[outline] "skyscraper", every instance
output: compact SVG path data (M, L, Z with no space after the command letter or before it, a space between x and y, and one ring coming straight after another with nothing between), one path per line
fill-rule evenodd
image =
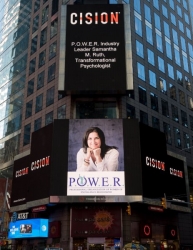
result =
M56 119L138 119L141 123L165 133L166 138L167 150L185 159L187 172L185 176L189 178L187 194L193 194L193 129L193 98L192 94L193 68L193 46L192 42L193 34L191 11L192 7L191 1L183 0L147 0L113 1L80 0L75 1L55 0L36 0L30 1L20 0L15 2L11 1L1 1L0 6L0 133L0 168L4 176L12 177L14 161L30 154L32 133L52 123ZM190 213L183 215L179 213L177 217L180 228L181 243L193 244L191 240L193 233ZM106 22L115 22L123 7L122 27L109 29L109 36L107 30L97 29L92 41L90 40L93 34L82 33L78 33L80 26L95 24L100 27L105 26ZM115 17L110 20L98 7L96 12L88 6L104 6L104 12L109 12L105 9L108 4L113 5L111 13ZM112 48L114 54L109 54L103 50L92 50L99 45L99 41L103 42L103 47ZM99 64L87 64L88 60L95 63L99 59L103 60L105 67L102 71L98 71ZM67 10L74 6L71 23L73 27L69 28ZM110 35L113 44L109 44L107 39ZM137 224L133 223L131 227L134 232ZM190 228L187 238L183 235L183 231L187 233ZM170 212L162 219L165 220L170 216ZM148 224L153 219L154 215L149 218ZM158 236L154 220L154 230ZM187 226L182 225L182 221L186 221ZM81 67L85 67L83 76ZM79 56L84 52L85 58ZM112 69L107 72L108 66ZM179 200L184 197L177 196ZM82 11L78 14L78 8ZM116 34L118 39L114 41ZM91 52L95 54L91 57Z

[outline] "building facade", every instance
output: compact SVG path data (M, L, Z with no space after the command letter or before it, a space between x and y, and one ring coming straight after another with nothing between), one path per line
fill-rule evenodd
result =
M20 0L15 2L11 1L1 1L0 6L0 48L1 59L0 70L0 145L0 169L3 175L12 178L14 162L29 156L31 152L31 143L32 133L52 123L56 120L91 119L137 119L144 124L165 133L166 138L167 152L185 162L186 178L186 193L179 193L176 199L189 201L189 195L193 193L193 112L192 82L193 68L193 57L191 3L185 0L166 0L94 1L35 0L31 1ZM132 216L126 215L127 202L121 203L121 209L111 205L102 203L90 208L91 212L101 210L104 205L106 210L117 216L119 221L117 242L122 246L133 239L137 240L142 239L141 244L148 244L149 248L164 241L166 228L171 225L177 226L178 237L169 239L168 247L176 241L183 247L193 246L193 228L191 211L184 211L179 208L157 214L146 208L152 203L151 199L144 204L132 204ZM71 217L76 218L76 209L80 205L63 202L54 207L50 206L44 213L43 217L48 217L52 221L56 220L61 222L61 237L48 237L47 241L20 239L16 246L34 247L57 246L69 249L85 249L96 249L108 243L109 235L82 237L80 228L74 231L80 231L74 239L70 230L72 226ZM104 46L113 48L112 59L110 52L94 51L95 55L90 59L100 59L105 61L103 71L99 68L86 68L82 74L86 58L81 58L82 52L89 60L92 47L97 47L101 41ZM104 13L108 12L109 5L113 5L111 12L123 13L120 26L116 29L116 13L113 19L102 14L100 5L104 6ZM31 201L28 207L12 207L11 212L24 212L28 209L50 203L44 200L42 204ZM151 225L153 235L139 237L140 226L144 224L139 222L147 222L147 226ZM109 21L115 23L115 27L106 29L102 27ZM93 24L98 25L98 29L88 33L86 29ZM148 221L144 220L148 213ZM113 44L107 44L109 39ZM79 32L82 25L84 28Z

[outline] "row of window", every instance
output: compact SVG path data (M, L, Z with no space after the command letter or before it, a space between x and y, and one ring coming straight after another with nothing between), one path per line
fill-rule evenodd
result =
M157 77L156 75L153 71L149 70L148 71L148 81L151 87L158 88L163 94L168 95L168 89L169 91L169 95L173 100L177 100L176 87L176 86L170 83L169 83L168 87L166 81L162 78L160 77L157 81ZM144 81L145 81L145 68L142 64L138 63L137 64L138 77ZM179 99L179 103L184 106L186 106L186 100L184 91L178 89ZM188 106L189 109L193 110L193 100L191 96L187 96ZM187 78L185 80L186 87L190 92L191 90L191 84ZM177 82L181 85L183 85L183 81L182 78L178 78L178 80ZM144 105L148 105L146 103L146 99L144 99L143 102ZM177 73L180 73L178 70ZM146 91L145 89L141 87L143 89Z
M54 63L48 67L47 80L48 83L55 79L56 69L56 63ZM45 71L42 71L42 72L38 74L37 81L37 89L39 89L44 86L44 83ZM27 95L29 96L30 95L34 92L34 86L35 80L33 79L35 78L31 79L28 83ZM33 74L35 71L35 62L33 59L30 63L30 69Z
M187 133L183 132L183 140L181 133L179 129L175 127L173 127L173 131L174 145L178 148L182 148L182 147L188 152L190 152L190 137ZM165 122L163 122L163 130L166 136L166 139L167 143L171 145L172 143L172 134L170 125ZM135 118L135 107L129 104L127 104L127 116L131 118ZM140 122L145 123L143 124L149 125L148 116L149 115L145 112L141 110L140 111ZM158 118L153 116L152 117L152 127L156 129L160 130L160 122ZM191 125L193 130L193 116L192 119L192 123ZM193 135L192 137L192 147L193 145Z
M24 146L30 143L30 139L32 130L32 124L30 123L26 125L25 125L24 129L24 133L23 146ZM58 107L57 112L57 119L65 119L66 117L66 105L61 105L63 106ZM54 116L54 111L51 111L45 115L45 126L53 122ZM42 116L34 121L34 132L42 127L43 127L42 120Z
M38 35L37 35L32 38L31 45L31 55L37 51L37 49L42 47L46 43L48 39L47 38L48 29L46 26L41 32L39 40L39 47L38 47ZM56 34L57 36L58 26L58 19L55 19L55 20L51 22L50 31L50 39L52 39Z
M150 101L151 109L160 113L164 116L168 118L170 117L169 110L168 101L161 99L161 112L160 112L158 102L158 96L155 94L151 92L150 93ZM147 98L146 89L140 86L138 86L139 98L139 102L147 106ZM174 106L176 105L171 104L172 120L178 122L179 122L179 116L178 107ZM182 124L184 127L188 127L188 122L187 113L184 111L182 110L180 111L181 115L181 120ZM192 131L193 129L193 116L189 115L190 121L190 127ZM192 102L191 106L193 104ZM193 110L193 107L192 108Z

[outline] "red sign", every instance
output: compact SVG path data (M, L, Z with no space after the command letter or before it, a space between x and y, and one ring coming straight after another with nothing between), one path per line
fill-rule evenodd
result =
M120 207L111 207L107 205L94 205L96 206L90 205L87 206L85 205L81 206L72 208L72 216L71 233L71 237L121 237L121 211Z
M140 238L152 238L152 228L150 223L140 223Z
M149 206L148 209L152 211L160 212L164 212L164 209L161 207L153 206Z
M38 207L32 208L32 212L38 212L45 211L46 210L46 206L40 206Z
M49 225L49 238L60 238L61 236L61 222L59 221L52 221L54 222L50 222Z

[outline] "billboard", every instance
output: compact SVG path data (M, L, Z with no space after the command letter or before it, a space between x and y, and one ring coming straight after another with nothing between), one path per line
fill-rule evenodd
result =
M116 119L107 119L103 120L99 119L84 119L82 120L70 120L69 125L68 166L67 195L77 196L88 195L95 195L99 196L110 195L116 196L117 195L125 195L124 159L123 138L123 129L122 120Z
M9 225L8 239L28 238L43 237L48 237L48 219L30 219L26 220L21 220L14 222L10 222Z
M52 145L52 138L53 124L51 124L33 133L32 134L31 150L31 154L19 159L14 161L14 165L12 181L11 207L25 204L28 202L45 198L49 198L50 178L51 157Z
M118 207L115 206L99 205L98 204L93 206L94 205L80 206L72 207L71 237L81 238L82 237L109 237L113 238L117 237L121 237L121 208L117 206Z
M142 177L143 189L143 193L144 197L149 198L160 198L166 196L167 200L173 200L177 202L183 201L187 201L186 186L185 181L184 164L183 160L177 158L168 154L167 151L165 134L155 129L141 123L140 124L140 135L141 155ZM184 203L178 203L178 205L182 205Z
M122 4L111 5L99 4L91 4L89 5L67 5L66 26L66 47L65 70L65 81L64 90L71 91L114 91L112 90L121 91L126 91L126 71L125 48L124 23L124 13Z
M140 135L141 159L142 173L143 193L144 197L151 198L156 198L163 197L167 190L167 177L166 164L167 154L165 134L156 129L150 127L144 124L140 123Z

